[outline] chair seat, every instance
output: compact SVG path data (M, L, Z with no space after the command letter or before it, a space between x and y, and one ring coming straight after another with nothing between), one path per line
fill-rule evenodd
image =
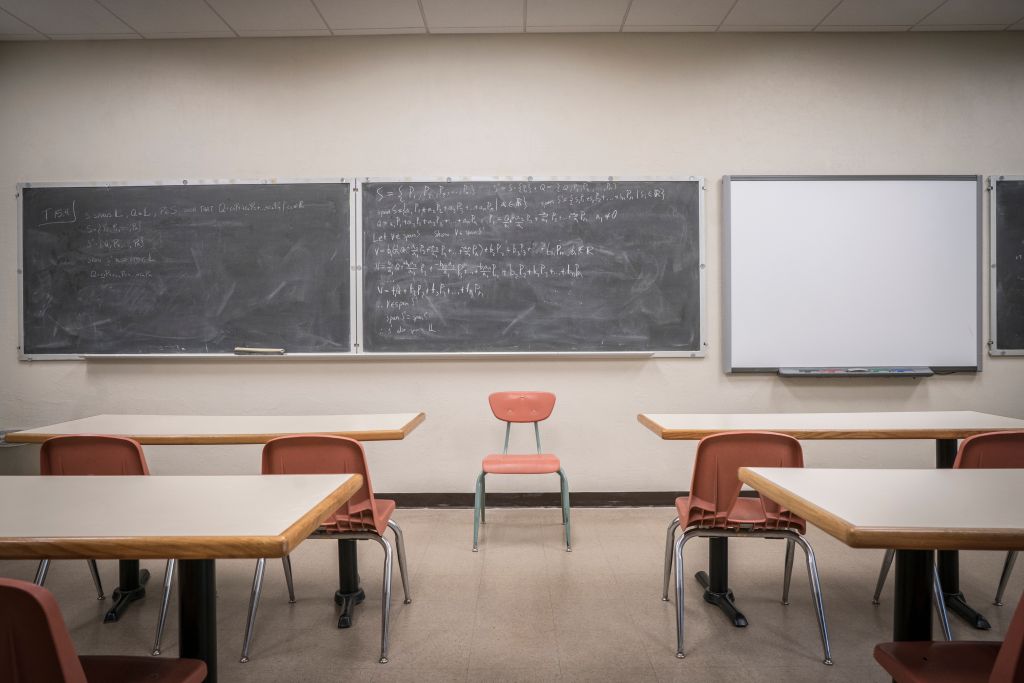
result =
M558 472L560 468L560 461L554 454L532 454L522 455L500 454L489 454L483 460L482 469L485 473L500 474L545 474Z
M379 529L373 526L373 519L370 515L368 505L364 515L350 515L337 512L322 524L320 529L327 532L336 533L367 531L383 535L396 508L396 501L376 498L374 499L376 518L380 525Z
M889 642L876 645L874 653L875 660L899 683L987 683L1001 645L997 642Z
M105 656L80 656L79 659L89 683L151 683L202 683L207 677L207 665L200 660L141 657Z
M690 500L689 496L677 497L675 502L679 518L683 527L728 528L736 528L741 527L760 530L771 529L791 529L805 534L806 524L804 520L785 511L780 513L769 510L764 510L759 497L741 497L737 499L729 517L716 516L711 513L701 514L700 510L689 511Z

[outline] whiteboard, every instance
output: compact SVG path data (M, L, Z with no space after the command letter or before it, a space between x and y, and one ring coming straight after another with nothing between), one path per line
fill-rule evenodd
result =
M980 326L981 176L724 176L724 232L723 236L725 371L774 371L781 367L873 367L928 366L937 371L979 370L981 353Z

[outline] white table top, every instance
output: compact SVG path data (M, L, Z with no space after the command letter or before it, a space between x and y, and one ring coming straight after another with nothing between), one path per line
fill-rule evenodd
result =
M362 479L359 475L128 476L0 476L0 558L173 558L196 559L279 557L288 553L360 487Z
M922 412L805 413L721 414L642 414L637 417L639 421L664 439L679 440L694 440L725 431L740 430L774 431L789 434L800 439L956 439L990 431L1024 429L1024 420L970 411L928 411Z
M852 547L889 548L1021 550L1024 544L1024 469L885 469L741 468L739 478L766 497L779 503Z
M309 433L342 435L362 441L402 439L426 418L424 413L403 413L397 414L270 416L150 415L106 414L6 434L5 440L14 443L39 443L54 436L72 434L101 434L133 437L143 444L223 444L262 443L282 435Z

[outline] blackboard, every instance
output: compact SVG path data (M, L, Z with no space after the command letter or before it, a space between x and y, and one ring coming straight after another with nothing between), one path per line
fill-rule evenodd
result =
M402 353L531 352L657 352L702 355L702 180L512 180L397 181L367 180L361 184L362 294L362 344L366 352Z
M992 274L992 354L997 355L1024 355L1024 177L1003 177L993 178L992 215L992 262L994 268Z
M29 185L20 186L22 245L22 355L26 357L90 354L231 354L235 347L274 347L293 353L351 352L350 182L299 182L295 183L116 185L75 186Z

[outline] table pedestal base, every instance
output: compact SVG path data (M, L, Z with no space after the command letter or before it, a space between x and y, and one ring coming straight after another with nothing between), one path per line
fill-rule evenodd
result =
M364 601L366 593L361 589L358 571L358 558L356 541L338 539L339 578L339 589L334 596L335 603L343 608L338 623L338 628L348 628L352 626L354 618L355 607Z
M127 609L131 603L145 597L145 584L150 577L150 571L143 569L140 572L138 560L119 560L119 586L111 593L114 604L104 615L104 623L116 622Z
M726 616L735 627L746 627L748 622L745 616L739 611L734 602L734 594L728 586L728 538L718 537L711 537L709 541L709 572L696 572L695 577L699 584L705 589L703 596L705 601L718 607Z

